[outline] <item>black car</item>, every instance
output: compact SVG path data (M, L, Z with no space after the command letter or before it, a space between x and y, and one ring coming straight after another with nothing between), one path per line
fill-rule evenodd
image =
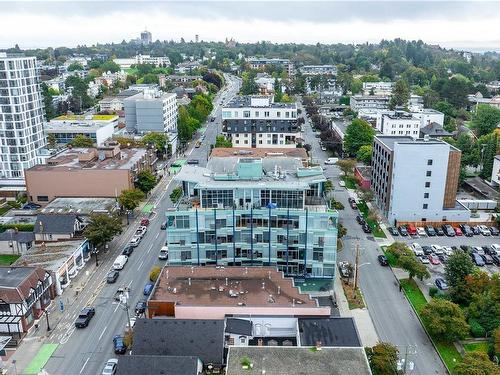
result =
M106 278L107 283L115 283L119 275L119 271L115 270L111 270L107 275L107 280Z
M443 278L437 278L435 281L436 286L441 290L447 290L448 288L448 286L446 282Z
M438 255L437 255L439 260L443 263L445 263L447 261L448 257L446 255L442 254Z
M441 227L446 236L453 237L455 236L455 231L453 227L451 225L447 224L443 224L442 227Z
M500 256L499 256L495 254L491 255L490 255L494 264L497 266L500 266Z
M360 215L357 215L356 217L356 221L360 224L362 225L364 222L365 224L365 222L364 218Z
M408 236L408 232L405 226L400 226L399 225L398 230L402 237L403 236Z
M113 339L114 351L115 354L125 354L127 347L124 341L124 337L119 335L115 335Z
M399 233L396 228L392 227L389 227L388 230L392 236L399 236Z
M461 245L460 248L462 250L466 253L469 253L469 248L471 248L467 245Z
M161 225L160 229L162 230L166 230L167 226L167 222L163 222Z
M75 327L78 328L83 328L87 327L90 321L95 314L95 309L92 307L85 307L80 313L75 322Z
M370 226L365 223L365 224L362 225L362 228L365 233L372 233L372 231L370 227Z
M478 226L472 226L471 229L474 235L478 235L481 234L480 230Z
M483 255L480 256L482 257L485 264L488 265L492 265L494 262L491 256L487 254Z
M135 314L137 315L141 315L145 312L146 308L146 300L142 300L138 302L137 303L135 307Z
M123 249L121 254L124 255L128 256L127 257L131 255L134 249L132 246L128 246Z
M489 227L489 229L491 233L492 236L498 236L499 234L499 230L495 227Z
M444 236L445 234L445 233L441 228L437 227L435 229L437 237L438 236Z
M425 225L425 230L427 234L429 237L434 236L436 236L436 232L433 226L429 225L427 225L426 227Z
M460 224L459 226L464 236L471 237L474 235L470 226L466 224Z
M425 245L421 247L423 248L422 249L425 255L429 255L433 253L432 248L430 246Z
M377 257L379 262L381 266L388 266L388 262L387 258L383 255L380 255Z
M42 207L41 206L41 205L30 202L26 203L22 206L22 209L27 210L35 210Z
M191 165L195 165L199 164L199 160L197 159L189 159L187 162L187 164Z

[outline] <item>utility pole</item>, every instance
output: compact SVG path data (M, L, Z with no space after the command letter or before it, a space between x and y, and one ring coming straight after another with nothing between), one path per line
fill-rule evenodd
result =
M129 311L129 306L128 302L129 298L129 290L127 286L124 286L123 288L124 292L121 296L120 298L120 302L123 303L126 311L127 316L128 326L130 330L132 329L131 324L130 316Z
M356 244L356 249L355 262L354 269L355 275L354 279L353 298L357 297L356 296L356 291L358 284L359 264L359 241L357 241Z

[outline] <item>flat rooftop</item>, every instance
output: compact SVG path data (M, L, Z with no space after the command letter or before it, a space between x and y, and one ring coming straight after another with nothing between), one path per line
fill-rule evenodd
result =
M401 144L422 145L420 144L429 145L446 145L452 149L456 149L455 147L440 139L430 138L426 140L422 138L413 139L412 137L408 136L385 136L377 135L374 139L378 140L385 145L390 149L393 150L396 143Z
M65 263L82 244L84 240L76 240L72 241L65 241L45 244L45 246L37 245L27 253L21 256L15 264L25 264L29 266L34 266L43 268L43 269L55 272Z
M107 122L111 121L118 120L118 116L114 115L62 115L50 120L53 121L57 121L55 122L64 121L72 122L75 121L94 121Z
M296 109L296 103L278 103L273 101L268 104L270 105L261 106L251 105L252 98L264 99L266 96L256 96L246 95L244 96L234 96L227 104L222 107L225 108L242 108L246 107L259 108L283 108Z
M371 372L366 355L363 348L330 348L322 347L321 350L313 350L309 347L263 346L240 347L234 346L230 346L228 354L226 373L228 375L260 375L264 373L267 375L282 375L286 374L303 375L371 375ZM246 356L254 366L250 369L243 369L241 361Z
M39 211L42 213L55 213L59 214L68 213L73 213L85 215L95 212L113 212L117 207L116 199L112 198L73 198L61 197L55 199L42 209Z
M267 157L288 157L295 158L308 159L307 151L303 148L213 148L210 155L212 157L222 157L220 158L237 156L244 157L258 157L262 158Z
M309 297L309 295L300 293L298 288L294 286L293 279L284 277L283 273L272 267L205 267L165 267L162 272L157 285L150 299L152 301L160 301L173 302L185 306L247 306L270 307L317 307L317 302Z
M82 162L78 158L96 151L96 156L100 153L94 148L70 148L48 159L46 164L38 164L28 170L34 171L47 171L61 169L74 170L95 169L113 170L126 169L130 169L135 165L146 155L147 151L146 149L138 148L133 148L121 149L118 155L100 160L97 156L91 160Z

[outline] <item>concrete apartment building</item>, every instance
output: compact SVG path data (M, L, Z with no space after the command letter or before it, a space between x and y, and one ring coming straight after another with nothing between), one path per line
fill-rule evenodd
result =
M129 89L131 88L124 90L119 93L115 96L110 97L106 97L99 101L99 105L100 111L108 111L110 112L121 111L124 109L124 105L123 101L127 98L138 94L144 90L140 88ZM132 85L135 87L138 85Z
M389 105L390 97L389 95L363 95L358 94L350 96L350 105L351 109L358 112L361 110L387 110Z
M223 134L231 140L234 147L270 148L274 147L279 148L295 148L302 138L300 126L297 123L297 107L296 103L275 103L273 96L237 96L228 102L222 109L222 128Z
M421 120L413 116L412 113L408 113L403 111L395 111L391 113L384 113L380 115L380 122L377 118L377 130L384 135L410 136L413 138L418 138L420 132Z
M258 266L269 265L276 267L287 275L332 278L335 273L338 212L330 209L323 196L326 179L320 167L304 167L301 157L290 157L281 152L277 154L270 148L267 157L230 156L210 158L206 167L184 166L175 179L182 183L184 195L176 211L167 212L167 244L169 248L169 265Z
M252 69L265 69L266 66L279 66L283 67L284 71L290 76L294 74L294 66L292 62L288 59L274 58L267 58L249 57L246 61Z
M337 74L337 67L334 65L306 65L299 68L299 69L302 74L307 76L310 75L314 76L315 75L331 75L336 76Z
M22 180L24 176L24 170L44 161L44 149L46 145L46 141L43 131L43 125L44 117L42 97L35 57L27 57L18 54L12 55L0 51L0 138L1 142L0 149L0 180Z
M370 95L371 92L373 92L373 95L382 96L387 96L392 94L392 91L394 84L393 82L385 82L379 81L381 82L363 82L363 94L366 95Z
M134 187L134 181L138 173L145 169L151 170L156 160L156 153L152 150L141 149L137 148L123 149L115 142L107 142L102 146L95 148L70 148L49 158L45 165L38 165L26 170L26 185L30 201L44 205L58 197L107 197L116 198L124 190Z
M410 137L388 136L376 136L373 145L371 186L375 196L375 201L382 213L388 220L391 225L403 222L427 222L431 223L454 222L467 222L470 217L470 211L456 200L456 196L459 178L461 153L458 149L441 140L428 138L424 139L414 139Z
M76 136L81 135L87 136L89 138L98 146L102 145L106 140L111 139L118 124L119 117L116 115L89 115L85 116L71 115L63 115L50 120L45 126L45 131L46 135L52 134L55 138L58 144L67 144L73 140Z

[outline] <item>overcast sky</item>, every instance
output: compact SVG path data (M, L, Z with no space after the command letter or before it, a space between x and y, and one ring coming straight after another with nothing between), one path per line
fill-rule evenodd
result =
M276 42L333 43L352 43L377 42L384 38L421 39L428 43L449 47L478 51L491 50L500 51L500 2L490 1L422 1L418 2L336 1L313 2L297 1L239 1L221 2L208 0L195 2L151 1L31 1L21 1L7 2L0 0L0 48L12 47L17 43L22 48L68 46L122 41L137 38L144 28L152 32L153 40L193 40L198 33L201 40L218 41L231 37L241 42L253 42L264 40Z

